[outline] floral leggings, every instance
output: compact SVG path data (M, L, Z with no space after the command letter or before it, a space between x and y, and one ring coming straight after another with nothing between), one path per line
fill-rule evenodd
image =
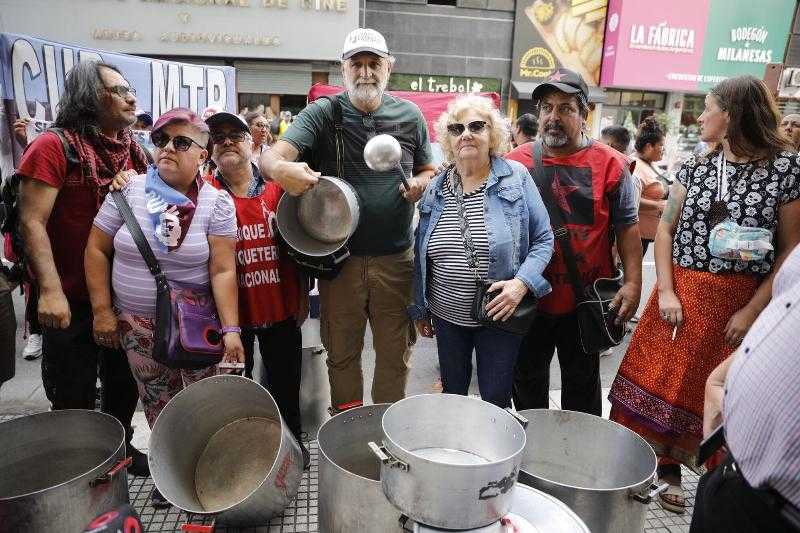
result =
M138 388L140 398L142 402L146 418L151 429L164 406L179 392L185 387L197 381L218 374L217 365L199 369L173 369L155 361L152 357L152 349L154 333L154 319L138 316L123 312L118 315L122 348L125 352Z

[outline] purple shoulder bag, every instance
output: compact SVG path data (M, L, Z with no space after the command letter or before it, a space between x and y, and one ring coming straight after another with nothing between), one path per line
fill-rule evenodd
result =
M171 368L181 368L196 369L218 364L222 359L224 350L221 331L221 325L211 291L208 287L195 284L168 282L127 201L120 191L112 191L112 197L141 254L156 282L157 295L156 308L156 322L152 355L154 360Z

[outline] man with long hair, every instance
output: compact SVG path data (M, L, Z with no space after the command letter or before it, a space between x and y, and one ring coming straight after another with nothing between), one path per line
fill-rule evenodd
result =
M138 399L138 392L124 353L116 349L104 349L93 335L93 322L117 323L114 314L93 315L84 274L84 251L93 220L115 175L124 170L145 171L147 164L145 153L132 138L130 127L136 120L136 92L115 66L99 62L81 62L72 69L66 79L54 126L60 129L67 147L55 131L46 132L33 141L24 154L18 170L22 176L20 218L26 253L39 290L38 317L43 329L42 377L46 393L54 409L95 409L95 387L99 363L102 386L102 410L116 417L125 426L128 449L134 460L128 471L137 475L148 475L146 456L130 446L132 434L131 421Z
M375 30L360 28L350 33L345 40L342 55L342 74L347 91L332 98L315 101L299 114L278 142L261 156L261 172L279 183L289 194L299 195L315 186L320 174L342 178L355 188L361 201L359 226L347 243L352 256L344 261L337 277L332 280L320 280L321 336L328 353L327 360L331 390L332 412L360 405L363 399L361 356L366 323L370 321L376 355L372 400L376 403L396 401L404 397L411 351L416 336L406 310L412 299L413 252L411 227L414 203L420 198L433 173L432 159L426 124L420 111L413 103L385 94L394 59L389 53L384 37ZM408 180L410 187L406 191L400 183L399 174L371 170L365 163L363 153L365 143L377 133L392 133L403 147L402 164L405 172L413 171L416 175ZM337 170L337 149L335 121L337 106L342 118L342 176Z

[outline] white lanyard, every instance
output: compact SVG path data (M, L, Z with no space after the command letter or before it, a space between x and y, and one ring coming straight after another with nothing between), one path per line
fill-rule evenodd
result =
M717 172L718 180L717 201L721 201L727 196L728 190L727 167L727 161L724 155L724 151L720 151L719 157L717 159Z

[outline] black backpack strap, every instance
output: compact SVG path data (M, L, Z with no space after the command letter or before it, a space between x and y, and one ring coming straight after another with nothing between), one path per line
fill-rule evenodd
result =
M343 118L342 107L338 93L337 95L323 96L319 97L330 101L333 113L333 121L335 136L335 140L337 163L337 177L343 178L344 174L343 165L344 156L343 129Z
M51 127L46 130L55 133L62 143L63 148L68 167L71 165L77 165L81 162L74 147L69 142L64 132L63 128L57 127Z
M555 237L560 244L570 282L574 292L577 303L584 299L584 289L580 274L578 270L569 232L566 227L562 212L554 198L552 190L552 183L547 179L542 160L542 142L538 140L531 143L532 149L533 166L532 171L533 177L547 210Z

